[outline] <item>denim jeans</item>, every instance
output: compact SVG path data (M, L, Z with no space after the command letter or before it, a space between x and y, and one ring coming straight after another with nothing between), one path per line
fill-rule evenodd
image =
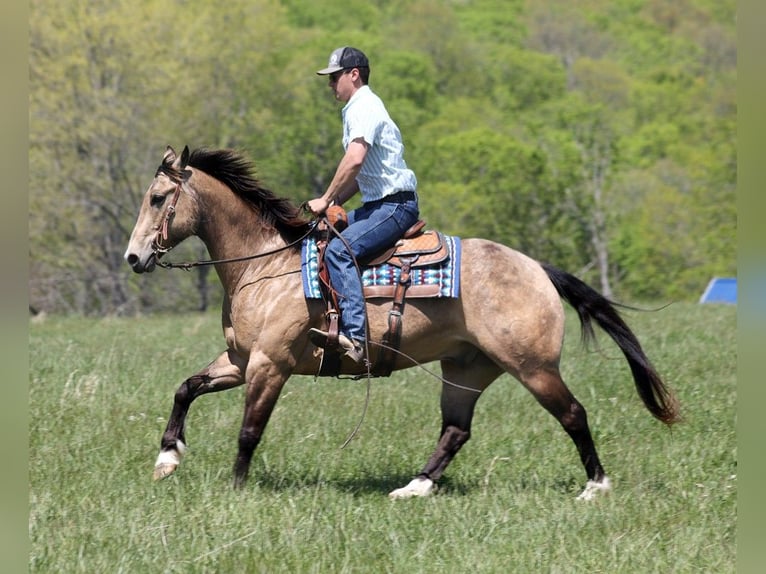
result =
M364 260L377 254L393 244L419 219L418 201L414 199L400 203L391 202L384 199L367 203L348 213L348 227L341 233L357 260ZM343 241L336 237L329 242L325 255L325 261L331 281L338 294L338 304L341 312L340 331L350 339L362 342L366 340L365 315L365 306L362 283L352 257Z

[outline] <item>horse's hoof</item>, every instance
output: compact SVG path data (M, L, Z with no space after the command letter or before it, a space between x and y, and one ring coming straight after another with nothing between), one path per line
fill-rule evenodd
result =
M174 448L167 450L162 450L159 455L155 463L153 477L155 481L166 477L173 473L180 463L182 458L186 451L186 446L181 440L177 440Z
M401 488L395 490L389 493L389 497L392 499L399 499L415 497L424 497L432 494L435 490L435 486L433 481L427 478L418 477L414 479L407 485Z
M611 480L607 477L605 475L601 482L592 481L590 480L586 483L586 487L581 494L577 496L577 500L584 500L588 501L593 500L597 496L608 493L611 489Z
M170 463L162 463L155 466L153 474L153 479L156 481L160 480L168 476L173 473L176 469L178 465Z

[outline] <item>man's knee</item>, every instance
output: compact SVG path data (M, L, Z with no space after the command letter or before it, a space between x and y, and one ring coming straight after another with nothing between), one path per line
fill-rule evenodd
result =
M337 237L331 240L326 249L325 254L325 258L330 265L342 265L352 260L351 254L349 253L349 249L346 243Z

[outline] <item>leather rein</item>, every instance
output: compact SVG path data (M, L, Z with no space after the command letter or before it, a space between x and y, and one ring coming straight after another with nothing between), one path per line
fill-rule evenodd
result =
M172 250L174 246L167 246L170 224L176 212L176 206L182 190L183 181L177 181L175 189L170 202L167 207L161 224L156 226L157 233L150 246L155 256L157 266L167 269L183 269L189 271L193 268L197 267L239 262L265 257L287 250L299 244L313 232L319 220L312 222L305 234L293 241L281 247L261 253L233 258L214 260L201 260L190 262L184 262L176 263L160 261L161 256ZM302 207L305 209L305 203Z

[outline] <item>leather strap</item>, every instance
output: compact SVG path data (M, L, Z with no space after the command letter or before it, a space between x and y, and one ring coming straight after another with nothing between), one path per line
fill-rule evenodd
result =
M338 340L339 330L339 316L337 310L330 308L330 304L328 301L328 310L326 313L326 318L328 337L325 345L319 372L319 376L337 376L340 371L341 356L339 352L339 344Z
M403 259L400 275L395 290L392 305L388 315L388 331L383 335L381 352L372 369L373 373L378 376L389 376L393 370L396 357L396 353L399 349L401 340L402 321L405 302L406 292L411 283L411 268L420 255L416 255L411 258Z

